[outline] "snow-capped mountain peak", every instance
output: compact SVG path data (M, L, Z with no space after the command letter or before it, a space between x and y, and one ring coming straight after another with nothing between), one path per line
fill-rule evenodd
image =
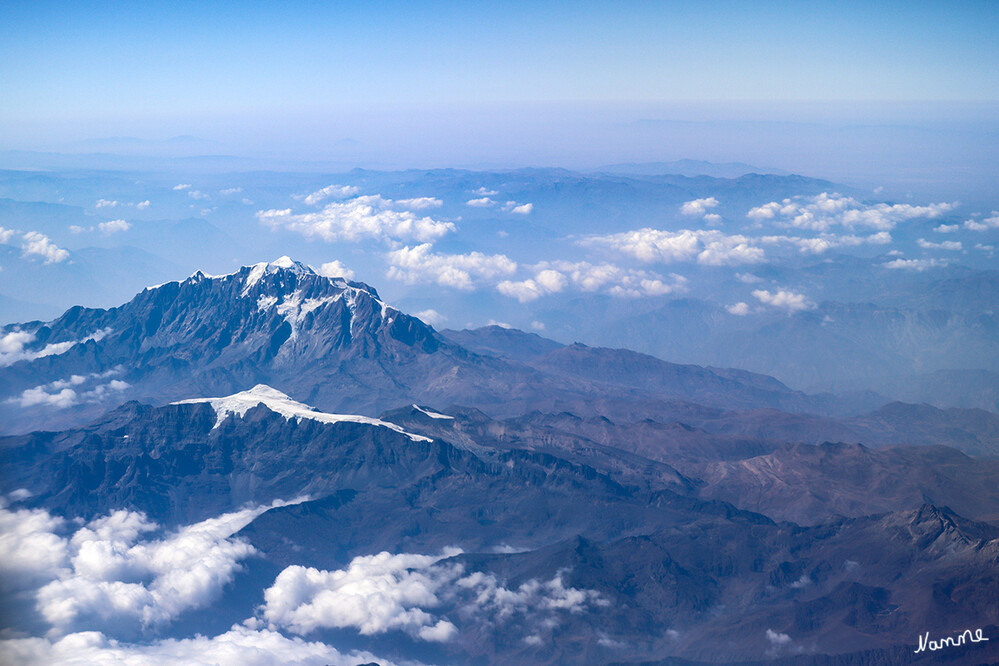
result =
M315 271L308 265L294 260L287 256L283 256L272 262L261 262L241 269L236 273L241 274L246 268L250 268L249 272L244 281L244 288L241 295L246 296L254 286L266 275L272 275L282 271L289 272L299 276L306 275L316 275Z

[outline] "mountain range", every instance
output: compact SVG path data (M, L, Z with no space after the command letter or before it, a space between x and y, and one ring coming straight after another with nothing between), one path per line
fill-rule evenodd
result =
M671 363L632 351L562 343L502 327L441 331L385 303L374 288L283 258L218 276L202 274L146 289L122 306L106 309L73 308L52 321L13 324L2 328L0 474L8 498L0 509L46 537L23 542L33 552L61 546L76 554L41 588L28 576L1 579L5 628L40 636L47 626L66 632L98 627L131 641L221 635L240 621L245 630L280 631L390 660L435 663L903 663L923 631L945 636L973 626L995 634L997 586L999 417L989 411L893 402L874 393L805 394L767 376L742 370ZM215 566L189 594L189 571L146 554L180 539ZM986 643L953 650L948 658L989 661L999 648ZM101 606L108 588L151 601ZM89 560L89 542L108 550L100 568ZM368 590L365 604L355 606L357 590Z

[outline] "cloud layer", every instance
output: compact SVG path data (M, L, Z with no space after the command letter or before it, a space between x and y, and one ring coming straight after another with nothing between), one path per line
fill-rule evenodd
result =
M142 645L119 642L118 635L154 635L186 611L209 606L233 580L243 561L256 552L251 544L233 536L262 513L285 502L243 509L168 532L139 512L119 510L85 523L68 521L40 509L12 509L0 495L0 580L4 592L34 597L40 617L53 628L42 638L8 638L0 641L0 661L6 664L60 663L74 659L82 663L241 663L353 664L377 659L368 653L343 654L328 645L283 635L282 631L304 636L320 629L353 629L365 636L400 631L419 641L444 643L457 637L459 624L496 626L514 620L552 627L558 624L560 613L584 613L609 604L597 591L567 586L563 570L548 580L532 579L510 588L492 574L468 571L455 558L462 550L451 547L436 555L382 553L355 557L342 569L332 571L294 565L284 568L263 595L263 604L248 618L219 636L151 641ZM9 497L31 497L27 490L18 490Z
M0 573L4 581L27 580L45 583L35 592L38 612L59 634L81 629L121 630L127 627L147 629L163 626L186 610L203 607L213 601L239 570L241 561L255 552L251 544L231 536L269 508L265 506L229 513L150 539L161 528L140 513L122 509L87 523L71 535L63 536L64 521L41 510L12 510L0 505L0 523L4 528L0 541Z
M362 663L375 663L392 666L391 662L367 652L343 653L321 642L309 642L297 637L288 638L278 632L235 625L229 631L214 637L197 636L193 638L157 640L143 645L120 642L100 632L90 631L70 634L56 640L41 638L25 638L0 640L0 662L10 666L37 666L41 664L113 664L123 666L172 666L178 664L197 666L216 666L220 664L247 666L270 666L274 664L293 666L355 666Z

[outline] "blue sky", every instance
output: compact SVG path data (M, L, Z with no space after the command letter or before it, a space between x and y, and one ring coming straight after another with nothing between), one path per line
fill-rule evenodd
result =
M245 149L273 130L273 144L309 146L317 140L406 143L407 133L477 136L489 132L484 117L501 126L506 119L539 135L560 124L567 108L581 109L590 122L602 111L613 124L641 118L820 121L831 114L863 122L904 121L949 109L994 121L999 96L999 2L901 2L493 2L184 3L0 2L0 148L48 147L53 142L126 135L159 138L188 133ZM891 106L892 102L936 102L932 107Z
M999 4L988 2L820 2L492 3L136 3L124 8L115 3L0 3L0 39L4 55L0 68L8 111L41 115L76 113L181 113L405 102L644 100L999 100Z

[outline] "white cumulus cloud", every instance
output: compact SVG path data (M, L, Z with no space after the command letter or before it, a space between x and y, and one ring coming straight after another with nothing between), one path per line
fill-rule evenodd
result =
M356 241L367 238L382 240L414 240L422 242L432 241L456 229L454 223L435 220L430 217L420 217L409 210L397 210L393 207L396 202L375 195L358 197L342 202L329 203L322 211L302 214L292 214L291 209L259 211L256 215L259 221L273 228L285 228L302 234L308 238L318 238L328 241Z
M419 319L433 327L439 327L444 325L448 318L434 309L428 309L414 313Z
M111 332L111 329L107 328L96 331L91 335L79 340L73 340L47 344L39 349L28 349L37 338L33 333L20 330L12 330L0 336L0 367L5 367L22 360L31 360L52 355L58 355L64 353L77 344L83 343L91 340L99 341Z
M764 250L754 244L754 240L742 235L727 235L718 230L682 230L674 232L650 228L645 228L604 236L593 236L577 241L581 246L604 247L648 263L695 262L706 265L727 265L762 262L765 258Z
M815 237L785 236L762 236L757 241L764 244L782 244L796 247L802 253L820 254L833 249L845 247L854 247L864 245L884 245L893 242L889 231L881 231L867 236L860 236L852 234L844 235L828 233L824 232Z
M424 243L413 247L405 247L389 252L386 256L390 266L387 277L411 284L422 282L434 282L440 285L466 290L471 289L483 280L490 281L499 277L513 274L517 269L517 264L505 255L487 255L477 252L465 254L441 254L433 252L431 244Z
M304 197L304 202L308 205L314 205L326 199L331 197L339 199L355 196L359 191L357 187L353 186L343 186L333 184L316 191Z
M750 314L751 310L747 303L743 302L739 302L735 304L725 308L730 314L738 316L745 316Z
M760 222L769 221L779 226L817 231L827 231L836 225L849 228L866 227L881 231L890 231L900 222L916 218L934 219L954 209L957 204L947 203L934 203L924 206L916 206L908 204L890 204L886 203L864 204L850 197L825 192L812 197L802 196L785 199L781 202L772 202L753 208L747 213L747 217Z
M510 200L505 203L502 208L503 211L515 214L528 215L533 211L533 204L531 203L519 204L518 202Z
M70 255L68 251L57 246L45 235L36 231L29 231L23 235L22 251L24 256L36 256L44 259L45 264L57 263L67 260Z
M714 197L707 197L688 201L682 204L681 209L681 214L689 216L702 216L708 213L709 210L719 206L719 201Z
M317 272L321 275L332 278L341 277L347 280L352 280L355 276L355 272L338 260L324 263L320 266Z
M467 201L466 204L471 207L490 207L495 205L496 201L488 197L482 197L480 198L474 198Z
M751 294L762 303L778 309L782 309L790 313L801 311L814 309L816 306L803 295L787 290L780 289L774 292L767 290L754 290Z
M438 607L440 600L436 592L457 577L455 566L430 566L461 551L451 550L439 556L407 554L391 555L385 552L375 555L354 558L345 570L331 571L295 566L288 567L279 574L272 587L266 589L263 618L274 626L286 628L298 634L307 634L318 628L355 628L365 636L393 630L405 631L414 637L430 641L445 641L457 634L457 628L451 622L438 618L423 609Z
M969 230L974 231L986 231L990 229L995 229L999 228L999 211L992 211L991 217L984 219L980 222L974 219L970 219L964 222L964 227Z
M780 633L768 628L764 634L769 644L766 654L771 657L777 656L779 653L787 651L800 652L801 650L795 647L794 642L788 634Z
M229 631L214 637L196 636L192 638L155 640L147 644L132 644L118 641L101 632L91 631L73 633L57 639L39 638L21 638L0 640L0 661L8 666L37 666L43 664L101 664L127 666L172 666L178 664L197 666L237 665L242 666L269 666L276 664L291 666L351 666L371 662L392 666L391 662L367 652L344 653L325 643L287 637L275 631L235 625Z
M41 405L61 409L67 408L82 403L99 402L112 395L131 388L127 382L116 379L101 383L104 380L119 373L123 370L119 367L102 373L93 373L86 375L72 375L68 378L58 380L24 390L18 397L10 398L5 402L18 404L23 408Z
M441 207L443 204L442 200L432 197L420 197L416 198L396 200L394 203L396 206L412 210L422 210Z
M40 509L32 510L23 509L12 511L8 509L4 500L0 499L0 590L20 589L32 586L64 570L68 563L68 542L59 535L64 530L65 520Z
M521 281L503 281L497 284L497 290L504 295L516 298L523 304L545 295L562 291L568 285L569 279L560 272L550 269L546 269L538 272L533 278Z
M597 591L566 587L561 572L547 582L533 579L526 582L515 589L509 589L503 586L494 575L480 572L474 572L457 580L456 585L474 593L474 601L471 605L477 612L485 612L501 621L517 614L525 614L548 611L563 611L579 613L591 605L602 606L608 605L608 601L602 598Z
M320 628L355 628L362 634L369 635L398 630L424 641L445 642L457 635L457 627L437 609L449 607L462 617L486 616L490 621L500 623L517 614L542 617L551 622L558 612L581 613L591 606L600 606L609 603L596 592L566 586L561 573L549 581L532 579L513 589L505 588L495 576L477 571L465 576L464 566L447 560L462 551L447 548L441 555L397 554L382 553L354 558L345 569L331 571L295 566L285 568L266 592L261 617L272 629L285 628L302 636Z
M53 515L42 509L12 510L0 496L0 590L35 597L42 618L53 627L44 637L3 637L0 641L0 662L11 666L61 663L146 665L189 664L231 664L268 666L272 663L349 666L366 662L391 663L365 651L342 652L327 644L285 636L252 617L217 636L154 640L139 645L116 640L113 636L137 626L153 630L188 610L210 604L254 550L250 544L232 535L269 508L287 504L283 502L240 510L167 532L137 511L119 510L81 525ZM432 625L426 638L434 638Z
M547 293L554 293L567 287L566 282L583 291L600 292L619 297L656 296L685 291L687 279L672 273L668 278L650 271L630 269L607 263L597 264L586 262L555 261L551 262L541 262L533 267L536 272L534 279L509 285L506 295L519 298L523 303Z
M35 340L35 335L31 332L19 330L12 330L0 336L0 367L6 366L25 358L29 352L24 351L26 347Z
M185 527L153 539L148 536L161 530L141 513L121 509L91 521L69 536L60 535L65 523L41 510L11 512L5 507L0 508L0 523L4 528L0 548L18 554L0 559L0 570L5 577L25 573L50 579L35 592L39 614L59 633L84 628L157 627L167 623L186 610L202 607L213 601L241 567L240 562L255 551L249 543L231 537L265 510L286 503L276 502L271 505L244 509Z
M925 271L930 268L943 267L949 265L946 261L933 258L929 259L904 259L900 258L884 263L883 266L889 269L913 270L919 272Z
M98 229L105 234L109 234L126 231L130 229L132 225L123 219L117 219L98 224Z
M916 241L918 246L924 249L936 250L959 251L963 249L963 244L959 241L944 241L939 243L928 241L922 238L921 238Z

